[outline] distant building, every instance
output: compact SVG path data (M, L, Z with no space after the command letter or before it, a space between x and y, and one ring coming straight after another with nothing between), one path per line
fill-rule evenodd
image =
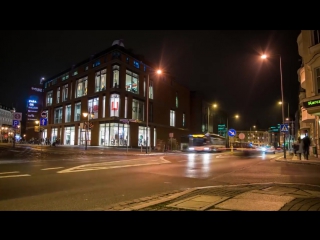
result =
M14 133L14 129L12 127L13 117L12 112L14 109L15 108L10 108L1 104L0 105L0 142L12 142L13 137Z
M40 133L35 131L35 126L39 126L39 122L38 124L35 122L40 120L40 114L43 108L43 104L44 98L42 84L41 84L30 87L28 93L28 98L26 103L25 130L26 140L29 140L33 138L40 138L41 134ZM44 79L41 79L40 82L44 82Z
M166 142L172 137L178 143L181 136L190 132L190 90L175 81L174 77L168 74L157 75L154 71L158 69L142 57L134 54L129 50L125 48L122 41L116 40L111 47L59 73L54 76L43 81L43 106L41 110L46 112L47 118L47 124L41 134L43 138L49 138L52 142L58 139L65 145L85 145L86 139L89 146L139 147L145 147L147 142L149 147L157 147ZM147 111L148 113L148 132L146 128L147 123ZM82 114L87 113L87 118ZM149 94L147 99L147 87ZM149 87L147 85L149 77Z

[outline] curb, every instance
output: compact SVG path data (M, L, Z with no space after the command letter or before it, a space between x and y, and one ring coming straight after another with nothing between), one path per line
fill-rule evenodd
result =
M198 189L196 188L191 188L193 189L188 189L182 192L174 194L168 197L161 197L160 199L156 200L146 203L139 204L132 207L125 208L119 211L132 211L142 209L148 207L165 202L177 198L186 194L194 191Z

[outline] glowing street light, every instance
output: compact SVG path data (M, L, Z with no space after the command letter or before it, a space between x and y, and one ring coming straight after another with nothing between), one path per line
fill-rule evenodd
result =
M213 107L213 108L217 108L218 106L218 105L214 103L215 104L210 105L208 106L207 121L207 131L209 134L209 124L210 120L209 122L210 110L211 105ZM212 125L213 127L213 122Z
M281 97L282 103L284 102L283 91L283 83L282 70L282 66L281 55L280 54L276 54L279 56L280 64L280 73L281 89ZM285 138L285 131L283 135L284 147L283 151L284 153L284 159L286 159L286 155ZM282 105L282 121L283 125L285 123L284 110L284 104L280 104ZM267 54L266 56L265 54L261 56L262 59L266 59L267 58Z
M252 136L251 130L251 127L250 128L250 140ZM255 129L256 128L255 124L254 126L251 126Z
M147 79L146 100L146 155L148 152L148 140L149 140L148 138L149 116L148 117L149 113L149 88L150 88L149 84L150 80L149 81L150 74L148 73ZM162 74L162 70L159 70L155 71L155 73L159 75Z

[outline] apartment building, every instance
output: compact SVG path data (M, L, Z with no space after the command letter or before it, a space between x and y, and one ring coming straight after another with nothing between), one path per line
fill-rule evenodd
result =
M302 30L297 39L298 48L298 52L302 59L302 64L298 71L298 78L301 85L301 90L299 96L300 112L300 116L298 136L304 137L304 130L308 130L310 138L312 139L312 145L316 147L318 153L319 151L319 140L320 136L319 129L320 101L320 30Z
M53 142L59 138L61 144L68 145L86 145L90 146L139 147L151 146L156 147L160 142L164 142L171 138L180 140L180 136L188 134L190 126L190 90L175 81L174 77L167 73L157 74L155 65L145 60L143 56L133 54L131 50L126 49L120 40L115 40L111 47L93 56L50 78L43 81L43 89L44 99L42 112L46 112L47 122L42 133L42 138L48 138Z
M14 133L14 128L12 127L13 117L12 113L14 110L14 108L10 108L4 105L0 104L0 142L11 142L13 141Z

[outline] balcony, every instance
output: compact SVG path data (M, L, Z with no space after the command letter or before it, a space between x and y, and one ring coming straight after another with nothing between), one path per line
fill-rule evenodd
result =
M302 67L298 70L299 72L299 78L301 86L303 89L306 89L306 80L305 73L305 69L306 68Z
M303 56L303 44L302 37L302 33L300 33L297 39L298 48L298 52L300 56Z
M314 55L320 52L320 43L314 45L309 48L310 54Z
M305 123L313 123L315 119L315 116L312 115L308 113L306 109L302 107L301 110L301 121Z
M299 96L299 101L302 102L304 98L305 100L306 97L306 92L304 91L300 91Z
M311 127L311 123L308 123L300 121L299 123L300 129L301 130L309 130Z

